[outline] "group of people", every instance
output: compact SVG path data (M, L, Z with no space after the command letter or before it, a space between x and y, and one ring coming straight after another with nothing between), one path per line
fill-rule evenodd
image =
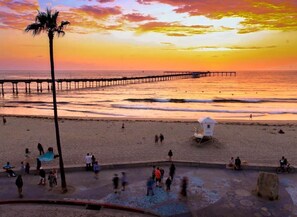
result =
M242 169L241 165L241 161L239 157L238 156L235 160L233 159L235 158L231 157L227 166L228 168L236 170L240 170Z
M126 172L122 172L121 174L122 174L121 178L117 175L119 174L114 174L114 176L112 180L114 192L115 194L120 193L119 186L121 181L121 191L125 191L127 184L128 184Z
M98 175L101 169L101 168L99 164L94 155L87 153L86 157L85 155L86 171L93 171L94 173L94 178L97 179L98 179Z
M240 170L242 169L241 165L241 161L239 157L238 156L235 160L233 159L235 158L231 157L227 166L227 168L228 168L236 170ZM287 159L283 156L282 157L279 161L280 167L281 168L285 170L290 164L289 164Z
M163 186L163 180L165 172L163 168L154 166L153 165L152 176L149 177L147 181L147 196L152 195L154 195L154 187L157 187L162 188ZM172 162L169 169L169 175L166 180L165 183L166 187L166 191L169 192L171 188L171 186L175 173L175 166Z
M51 169L49 173L47 178L49 185L50 189L48 190L52 190L53 187L57 185L57 173L56 169ZM46 171L41 167L39 171L40 180L38 184L38 185L42 185L45 186L46 184Z
M155 141L156 145L160 140L161 145L162 144L164 140L164 136L162 133L158 136L156 133L155 137Z

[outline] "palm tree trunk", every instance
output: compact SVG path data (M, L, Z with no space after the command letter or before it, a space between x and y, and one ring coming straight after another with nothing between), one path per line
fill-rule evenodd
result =
M61 178L62 191L65 192L67 192L67 188L65 174L63 159L62 154L60 139L59 127L58 120L57 106L56 95L55 77L54 66L53 47L53 40L54 36L53 33L49 32L48 35L49 39L50 59L51 72L52 88L53 103L54 111L54 117L56 136L56 140L59 157L59 163Z

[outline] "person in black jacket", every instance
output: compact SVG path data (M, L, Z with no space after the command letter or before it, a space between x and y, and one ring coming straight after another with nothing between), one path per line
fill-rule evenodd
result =
M23 196L22 192L23 182L22 177L23 176L19 175L18 176L15 183L18 189L18 193L20 198L24 197Z
M234 169L236 170L240 170L241 168L241 161L239 157L238 156L235 160L235 165Z

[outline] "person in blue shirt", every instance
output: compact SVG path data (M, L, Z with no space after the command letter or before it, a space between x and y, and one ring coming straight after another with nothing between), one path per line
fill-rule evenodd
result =
M14 171L11 169L15 167L11 166L9 162L7 162L6 165L3 166L3 168L6 172L7 174L8 172L8 177L15 177L16 175Z

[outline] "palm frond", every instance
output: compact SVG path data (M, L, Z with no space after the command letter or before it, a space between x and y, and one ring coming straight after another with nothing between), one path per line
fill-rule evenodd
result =
M62 21L59 27L61 29L65 28L63 27L71 24L70 23L69 21L68 21Z
M36 23L40 23L41 25L46 26L47 18L47 14L44 12L42 12L38 11L38 13L35 19L35 20Z
M62 38L65 34L66 33L62 30L56 30L55 32L57 33L58 37L62 36Z
M59 15L59 11L53 11L49 8L47 8L45 12L42 12L38 10L38 14L35 18L35 23L29 24L25 30L27 32L33 31L32 32L33 35L37 35L44 31L48 31L46 32L53 34L51 35L56 34L59 36L64 36L65 32L63 31L64 27L65 27L71 23L67 21L62 21L58 27L57 21Z
M43 25L42 25L39 23L33 23L29 25L28 25L25 30L25 32L29 32L31 31L33 35L37 35L39 34L44 30Z

